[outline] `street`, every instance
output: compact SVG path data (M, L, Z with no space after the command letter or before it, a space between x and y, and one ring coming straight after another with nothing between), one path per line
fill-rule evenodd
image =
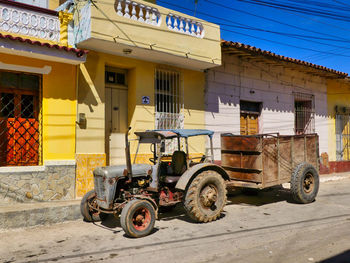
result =
M321 183L319 194L315 202L307 205L302 205L293 203L288 191L280 187L263 191L255 195L246 195L236 192L230 194L222 218L217 221L206 224L196 224L191 222L180 205L172 212L161 214L155 225L155 231L149 236L138 239L133 239L125 237L117 219L111 216L103 223L87 223L81 220L48 226L14 230L1 232L0 249L0 262L188 262L350 262L350 177L340 180Z

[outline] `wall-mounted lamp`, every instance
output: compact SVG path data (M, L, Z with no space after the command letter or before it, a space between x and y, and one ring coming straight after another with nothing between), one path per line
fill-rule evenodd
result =
M132 53L132 49L125 48L124 50L123 48L123 54L128 55Z
M82 129L86 128L87 121L86 116L86 114L84 113L79 113L78 117L78 121L76 122L79 126Z

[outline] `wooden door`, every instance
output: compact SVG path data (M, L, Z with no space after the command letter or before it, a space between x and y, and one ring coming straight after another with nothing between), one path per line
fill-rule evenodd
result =
M6 90L6 92L0 93L2 115L0 119L1 135L0 150L2 151L0 161L0 166L19 166L38 165L39 161L39 135L38 110L38 96L31 91L11 90Z
M243 135L252 135L257 134L259 133L258 124L258 119L259 115L258 114L248 113L241 113L240 118L240 134Z
M120 88L110 88L106 87L106 136L107 140L106 145L107 149L109 165L125 164L125 133L128 128L128 90Z

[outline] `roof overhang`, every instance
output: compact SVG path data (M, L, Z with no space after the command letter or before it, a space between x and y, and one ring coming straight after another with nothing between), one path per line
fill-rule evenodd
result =
M57 45L52 45L47 43L43 43L38 41L33 41L28 39L24 39L0 34L0 53L15 55L50 61L63 63L77 65L85 62L86 58L86 51Z
M121 43L118 43L101 39L94 38L90 38L77 44L77 47L81 49L86 49L104 53L136 59L141 60L184 68L192 70L203 71L206 69L218 66L218 64L213 61L212 63L206 62L202 60L198 60L190 54L176 55L162 51L158 50L157 46L152 46L148 48L133 46Z
M310 74L322 77L333 78L346 78L348 75L348 73L343 72L305 61L276 54L270 51L266 51L259 48L253 46L247 45L237 42L225 41L221 41L222 51L223 54L230 54L241 57L248 60L256 62L262 62L266 64L284 66L284 67L293 69Z

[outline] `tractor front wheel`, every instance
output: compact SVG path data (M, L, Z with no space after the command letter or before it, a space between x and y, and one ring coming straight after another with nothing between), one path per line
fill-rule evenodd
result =
M149 234L153 229L155 222L156 217L155 210L152 204L145 200L140 200L136 199L127 203L123 209L121 214L120 221L122 227L126 235L130 237L137 238L145 236Z
M190 218L197 222L210 222L215 220L219 218L224 207L226 203L226 196L227 192L224 180L221 175L214 171L204 171L196 176L196 178L192 181L187 190L184 202L184 206L186 211Z
M81 213L85 221L90 222L102 221L106 219L108 215L107 214L96 211L89 207L89 203L91 203L95 201L96 195L95 191L93 189L85 194L81 201L80 207Z

